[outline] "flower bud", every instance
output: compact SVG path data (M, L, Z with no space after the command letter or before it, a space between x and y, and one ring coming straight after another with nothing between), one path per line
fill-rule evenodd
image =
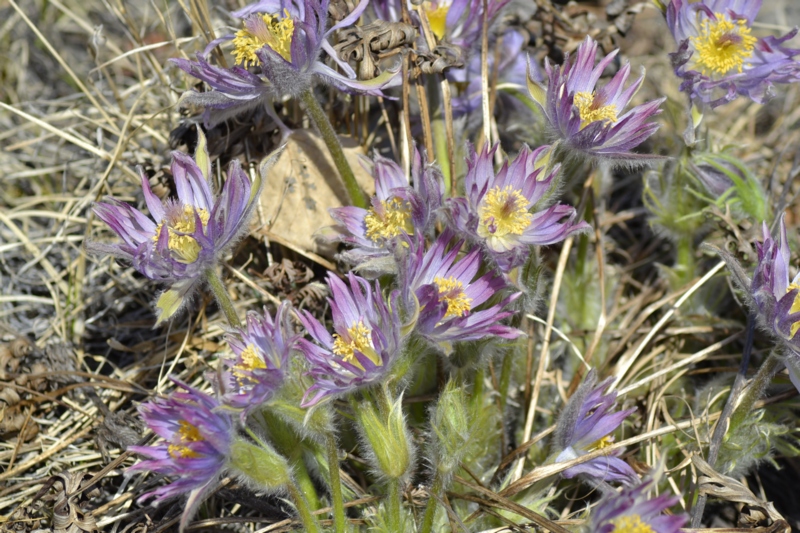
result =
M435 408L431 414L431 430L433 458L433 463L440 474L448 476L457 469L466 450L471 434L471 423L467 407L468 400L463 390L455 381L451 380L447 384L441 394Z
M232 442L229 459L231 468L237 471L245 479L260 489L274 490L280 489L291 482L291 475L289 466L285 458L263 442L258 445L241 439L237 439Z
M404 476L408 471L413 459L414 449L406 424L401 405L402 396L391 405L388 413L384 415L372 403L366 402L358 406L357 417L363 437L371 449L368 455L374 469L388 478L393 479L398 479Z

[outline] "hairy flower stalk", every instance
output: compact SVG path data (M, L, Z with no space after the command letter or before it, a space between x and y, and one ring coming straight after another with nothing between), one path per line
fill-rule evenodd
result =
M253 184L237 161L232 161L229 167L227 180L219 197L213 194L210 185L211 165L204 134L198 129L198 142L194 159L180 152L173 152L172 170L178 198L164 203L152 192L147 176L140 171L144 199L153 219L149 218L129 205L110 197L94 206L94 213L124 240L121 244L107 245L94 242L87 245L90 251L110 254L131 262L136 270L148 278L169 286L159 297L156 304L159 314L157 324L170 319L184 307L194 292L204 281L208 283L232 326L239 326L239 320L228 295L215 271L225 253L246 230L260 189L260 175Z
M654 157L630 152L659 129L657 124L648 120L661 112L659 108L665 97L634 107L625 113L625 108L641 86L644 79L644 74L625 89L625 83L630 73L630 64L626 63L604 87L598 89L597 84L603 72L613 61L619 51L615 50L595 64L598 43L587 36L574 55L566 57L563 66L554 66L547 61L545 65L546 77L544 86L529 76L528 83L530 94L543 111L550 134L569 155L581 154L586 157L618 163L632 163Z
M760 38L753 35L752 25L761 7L761 0L702 0L696 3L685 0L671 0L666 7L666 17L668 26L678 44L678 50L670 55L676 75L682 78L681 90L697 101L715 107L731 101L741 94L761 104L774 95L774 84L795 83L800 81L800 50L782 46L797 35L797 28L780 38L771 36Z

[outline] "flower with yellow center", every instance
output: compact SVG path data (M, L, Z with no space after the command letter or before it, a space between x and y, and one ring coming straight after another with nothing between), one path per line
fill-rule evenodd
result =
M611 521L614 526L612 533L654 533L654 531L647 523L643 522L639 515L625 515L627 516L622 516Z
M595 442L588 447L587 451L594 451L599 449L603 449L609 447L613 444L613 437L609 436L605 436Z
M796 289L799 291L796 295L789 311L789 314L800 312L800 284L792 283L787 288L787 293L792 291ZM794 337L795 333L800 329L800 320L792 324L790 332L790 337Z
M528 210L528 201L519 190L506 186L505 188L495 187L488 191L483 200L483 204L479 209L479 220L478 233L482 238L495 237L503 237L507 235L521 235L530 226L533 216Z
M168 240L168 248L175 253L178 261L188 264L193 263L198 259L201 248L197 240L189 235L185 235L196 231L196 213L199 217L204 228L208 222L210 215L208 211L201 208L196 208L190 205L184 205L182 210L178 216L167 220ZM161 233L164 221L157 225L153 238L153 242L157 242Z
M604 105L598 100L595 92L581 91L574 94L573 101L574 105L577 107L581 121L581 129L594 122L601 121L612 124L617 121L617 108L614 104Z
M185 443L194 442L199 442L204 440L198 428L185 420L180 420L178 434L179 438L179 442L168 445L168 452L171 457L176 458L197 458L201 455L185 445Z
M286 61L291 62L291 48L294 29L294 22L287 10L284 10L284 17L280 19L278 15L266 14L256 14L252 15L244 21L244 28L238 31L233 40L235 61L246 68L251 65L259 65L260 61L255 53L265 46L268 46L283 57Z
M233 366L232 372L241 386L246 381L251 381L252 379L248 373L252 372L253 370L266 369L267 365L264 359L260 357L254 345L249 343L240 355L240 362Z
M439 0L434 8L432 1L425 2L425 5L424 9L426 14L432 31L439 40L443 39L446 34L446 20L451 4L451 0Z
M377 243L380 239L389 239L404 234L413 235L413 227L411 217L411 209L407 202L397 197L394 197L389 200L381 200L382 213L378 213L374 208L370 208L365 216L364 221L366 228L366 237Z
M463 284L452 276L447 278L437 277L433 280L438 290L439 301L447 303L447 310L443 318L466 316L470 312L471 308L472 299L466 296L463 289Z
M718 75L722 76L734 71L741 73L747 61L752 55L757 38L751 35L751 31L745 20L730 21L723 14L715 13L715 20L707 19L703 21L699 29L699 35L690 38L696 52L694 59L696 68L706 76Z
M356 351L360 352L368 358L375 364L380 366L382 363L380 356L376 352L372 344L371 331L368 327L364 325L363 320L347 329L347 335L351 339L348 341L338 334L333 334L334 342L332 352L343 359L347 363L357 366L363 370L363 367L355 356Z

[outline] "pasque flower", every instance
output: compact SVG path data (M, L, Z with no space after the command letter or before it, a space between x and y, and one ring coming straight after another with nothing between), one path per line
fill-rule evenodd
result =
M598 43L587 36L574 56L566 56L563 66L555 66L546 61L545 66L546 75L545 86L528 77L528 87L532 97L542 109L551 135L569 154L576 155L581 154L595 158L630 162L649 157L630 152L659 129L657 124L647 121L660 112L659 107L664 98L636 106L625 112L626 107L643 82L643 75L625 89L625 83L630 73L630 64L626 63L603 88L598 88L597 84L603 72L616 57L618 50L613 51L595 64Z
M375 156L372 166L376 192L368 209L351 206L330 209L330 214L339 224L324 230L321 237L329 241L346 243L354 247L342 254L342 258L352 264L360 264L366 260L389 255L393 244L401 235L428 234L432 229L437 210L441 207L444 190L443 179L438 168L427 163L425 155L415 149L411 169L411 183L401 167L394 162L381 156Z
M140 171L144 198L152 219L129 205L110 197L94 206L94 213L117 233L123 242L112 246L93 242L88 246L91 251L111 254L132 262L134 268L148 278L169 285L168 289L160 295L156 305L159 312L158 322L169 319L185 304L192 293L206 276L207 271L216 267L225 252L246 229L260 186L260 178L254 185L235 159L230 163L226 182L219 197L214 195L210 186L211 166L204 135L198 129L198 142L194 159L180 152L173 152L171 169L179 198L162 203L151 189L147 177Z
M221 386L223 390L225 403L239 409L243 409L244 413L265 403L275 394L282 384L288 367L290 355L295 348L299 336L293 332L290 320L290 304L285 300L278 308L274 318L265 307L263 314L252 312L247 315L245 329L236 328L225 337L236 357L224 361L228 368L222 374Z
M521 293L510 294L497 303L489 305L483 305L506 287L506 282L491 269L483 275L479 274L481 263L481 249L475 248L459 259L464 240L454 240L452 232L446 230L426 251L424 240L418 237L409 238L409 246L403 250L400 269L400 285L403 291L403 300L408 309L415 309L417 318L415 331L432 342L438 344L448 353L451 349L451 343L481 339L490 336L511 339L518 337L523 332L501 323L503 319L512 315L513 311L505 310Z
M678 533L681 527L687 520L686 514L671 515L661 514L667 509L679 502L677 497L664 494L651 499L647 497L647 492L653 488L655 484L653 480L647 480L636 486L623 488L620 493L607 495L592 513L590 531L594 533Z
M557 455L556 462L568 461L593 451L607 447L613 442L612 432L618 428L626 417L636 409L631 409L614 412L616 393L603 394L612 382L610 378L598 384L596 371L592 369L570 399L559 416L554 437L553 446ZM639 479L634 470L625 462L617 457L622 450L616 450L608 455L595 458L570 468L563 472L564 477L571 478L581 474L594 478L607 481L621 481L629 485L636 484Z
M401 322L398 312L397 291L391 292L388 304L384 299L379 282L372 285L367 281L351 273L348 277L349 286L333 274L329 274L328 283L332 296L329 301L331 307L334 333L332 334L308 311L301 311L299 317L314 342L304 339L299 339L299 348L305 356L309 365L308 374L314 383L306 392L302 405L306 407L314 405L328 397L350 393L358 388L380 382L389 372L394 362L400 355L402 338L400 330Z
M553 193L554 182L559 170L559 165L547 169L551 147L544 146L532 151L525 145L512 163L505 161L499 170L495 173L493 159L498 145L489 148L487 143L478 154L470 144L467 156L467 171L464 181L466 198L450 198L447 203L455 227L472 241L481 243L502 270L507 271L524 263L528 256L530 246L551 244L561 241L574 232L589 230L590 226L584 222L572 223L576 213L573 207L558 203L548 208L542 205L548 193Z
M329 0L295 0L283 2L269 0L258 2L232 14L243 19L242 28L235 33L211 42L195 61L177 58L171 60L182 70L208 84L213 91L202 93L194 91L184 93L184 101L215 111L206 115L207 122L216 123L226 117L270 102L274 97L297 96L311 88L315 78L331 84L343 91L365 94L382 94L380 89L399 82L395 71L386 71L374 79L367 81L355 80L355 73L346 63L339 61L327 39L330 34L357 21L368 2L362 0L354 11L330 28L326 29L327 12ZM234 67L228 68L212 65L208 60L211 50L218 45L229 41L233 43ZM337 62L347 75L342 75L324 63L319 57L323 48Z
M168 396L140 405L139 410L144 422L164 441L153 446L130 446L129 450L149 458L129 468L128 471L151 471L175 478L172 482L144 495L143 498L155 497L157 502L175 496L191 492L189 508L199 503L205 489L210 488L226 464L234 435L232 421L228 414L221 410L219 401L209 395L175 380L178 385L184 388L187 392L175 392Z
M797 28L782 37L757 38L752 32L752 25L761 5L761 0L702 0L696 3L685 0L671 0L666 7L667 24L679 46L677 51L671 55L676 74L684 79L681 89L695 99L715 107L735 99L739 95L746 96L757 102L763 102L774 94L774 83L791 83L800 81L800 61L794 58L800 54L800 49L794 49L783 46L786 41L792 39L797 33Z

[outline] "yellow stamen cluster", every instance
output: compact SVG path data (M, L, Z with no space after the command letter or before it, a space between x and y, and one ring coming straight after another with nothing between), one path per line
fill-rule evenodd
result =
M617 120L617 109L615 105L600 105L596 98L596 93L586 91L576 92L573 98L573 103L578 109L581 120L581 129L592 123L598 121L603 121L609 123L615 123Z
M393 198L387 201L381 201L381 205L384 213L380 214L370 207L364 220L366 228L366 236L373 241L377 242L381 239L389 239L405 233L410 235L413 234L413 227L411 221L411 209L407 202L394 196Z
M694 58L696 67L705 75L724 75L734 70L741 73L747 61L752 55L757 38L751 35L751 31L745 20L729 21L723 14L715 13L715 20L706 19L702 22L698 36L690 37L696 52Z
M611 521L614 526L612 533L654 533L654 530L646 523L642 521L640 515L625 515L617 518Z
M800 312L800 293L798 292L789 311L790 315L799 312ZM790 337L794 337L795 333L800 329L800 321L793 323L790 332ZM795 283L791 283L787 288L787 293L792 291L796 289L800 290L800 285Z
M613 444L613 437L609 436L605 436L593 443L588 449L588 451L593 451L606 448Z
M233 40L235 61L245 67L261 64L256 52L266 45L282 56L285 60L291 62L291 47L294 28L294 21L289 15L288 11L284 10L284 18L270 14L263 14L251 15L258 18L245 21L245 27L237 32Z
M179 216L166 221L168 225L168 247L176 254L178 261L186 263L194 263L198 258L201 248L198 242L194 238L189 235L182 235L179 233L192 233L196 231L196 219L195 212L199 217L204 228L208 222L210 215L208 211L204 209L194 207L186 204ZM158 241L164 222L163 220L156 228L153 238L154 243Z
M364 369L355 356L355 352L357 351L365 355L377 365L381 365L381 361L372 344L371 331L368 327L364 325L363 321L359 321L358 323L348 329L347 333L351 340L348 341L338 334L333 334L334 342L332 351L346 362Z
M201 455L184 444L192 442L199 442L204 440L197 427L182 419L179 423L179 431L178 429L179 442L168 445L168 452L171 457L176 458L197 458Z
M446 33L446 19L450 8L451 2L447 0L440 0L435 8L433 6L431 2L425 2L425 11L432 31L439 40L443 39Z
M435 277L434 282L437 287L440 302L446 302L447 308L444 318L459 316L465 316L471 309L472 299L466 296L463 289L463 284L453 277L444 278L440 277Z
M248 344L242 352L240 356L241 361L232 368L232 373L237 379L237 380L241 386L245 380L250 381L251 379L247 373L259 369L266 369L267 367L265 360L260 357L254 345Z
M509 234L520 235L529 227L533 217L528 211L527 206L528 201L519 190L513 189L510 185L504 188L496 187L489 190L484 197L483 205L479 209L480 225L477 232L483 237L493 236L502 237Z

